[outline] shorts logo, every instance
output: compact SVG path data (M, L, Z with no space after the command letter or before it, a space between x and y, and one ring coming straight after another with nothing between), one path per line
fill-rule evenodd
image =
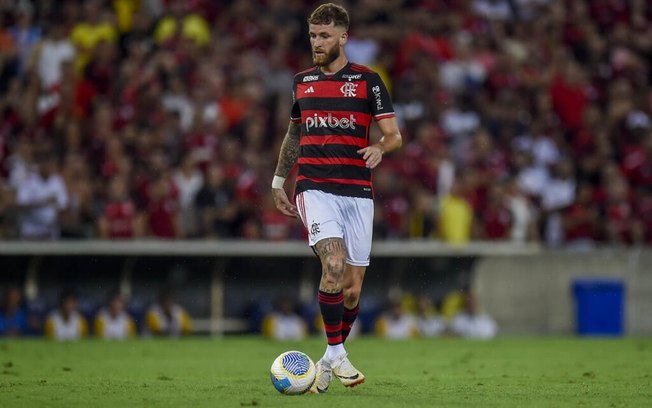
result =
M310 234L314 236L315 235L320 233L320 223L313 222L310 229Z
M340 88L340 92L341 91L344 97L355 97L356 95L356 91L358 84L350 83L352 82L346 82L348 83L344 83Z

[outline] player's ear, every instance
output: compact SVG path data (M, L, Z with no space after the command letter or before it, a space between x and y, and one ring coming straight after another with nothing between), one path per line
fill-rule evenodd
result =
M339 42L340 46L342 46L346 44L348 37L348 32L343 32L340 37Z

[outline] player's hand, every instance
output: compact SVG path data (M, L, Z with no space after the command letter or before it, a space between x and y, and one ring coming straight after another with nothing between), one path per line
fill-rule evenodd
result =
M297 207L290 202L284 189L278 188L272 188L272 195L277 209L282 213L287 216L296 218L300 217L297 208Z
M372 169L376 167L382 160L383 150L378 144L375 144L359 150L356 153L363 154L363 159L366 163L366 167Z

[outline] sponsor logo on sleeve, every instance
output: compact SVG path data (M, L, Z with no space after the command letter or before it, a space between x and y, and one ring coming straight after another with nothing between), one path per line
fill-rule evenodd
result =
M373 92L376 104L376 110L380 111L381 110L383 109L380 86L376 86L372 87L372 92Z

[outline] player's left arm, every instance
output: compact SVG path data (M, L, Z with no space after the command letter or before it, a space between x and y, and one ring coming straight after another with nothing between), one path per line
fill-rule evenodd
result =
M392 101L387 88L381 78L376 72L367 77L367 99L372 117L374 118L382 134L382 136L378 142L359 150L358 153L363 155L363 159L367 168L373 169L381 162L384 154L389 153L400 148L402 144L402 138L393 108Z
M382 160L383 155L399 149L402 144L402 137L395 117L391 117L389 118L384 118L377 121L378 126L383 135L378 142L362 149L358 150L358 154L363 154L363 159L366 163L366 167L372 169L376 167Z

